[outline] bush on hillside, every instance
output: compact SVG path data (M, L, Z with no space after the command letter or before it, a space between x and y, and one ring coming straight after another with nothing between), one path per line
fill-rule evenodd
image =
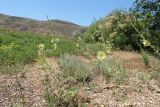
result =
M151 51L160 50L160 44L159 46L160 40L160 1L158 0L137 0L134 2L134 6L131 8L131 12L132 10L133 14L136 14L136 18L139 19L141 19L141 22L144 24L145 28L146 30L147 28L148 35L145 36L146 39L150 42L152 47L150 47L150 49Z
M100 20L93 23L86 33L84 34L84 38L86 41L87 42L104 42L109 41L111 42L113 47L123 49L134 49L139 50L142 44L141 43L141 38L139 32L140 31L144 28L142 23L136 19L135 15L129 12L121 10L116 10L111 13L111 14ZM138 32L137 30L138 28Z

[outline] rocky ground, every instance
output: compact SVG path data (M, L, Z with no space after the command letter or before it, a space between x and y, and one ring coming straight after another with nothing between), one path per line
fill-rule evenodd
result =
M114 81L112 81L108 83L106 83L104 77L101 75L96 75L94 76L92 81L87 85L82 85L78 92L79 96L81 96L80 99L83 99L88 101L88 107L123 107L127 106L132 107L159 107L160 103L160 88L158 85L158 81L151 79L149 79L151 69L155 66L158 66L159 62L158 59L152 57L150 62L150 66L148 67L145 66L141 57L141 55L135 52L124 52L121 51L117 52L113 52L113 53L110 57L123 61L127 72L127 76L128 76L122 84L118 84ZM20 107L24 105L27 107L44 107L47 105L44 96L44 90L43 81L42 81L44 78L45 72L40 65L35 62L31 64L26 65L24 72L16 75L0 75L0 107ZM58 63L58 59L54 58L49 58L48 61L51 65L51 71L58 73L60 69ZM78 57L78 58L88 63L92 63L95 59L88 59L81 56Z

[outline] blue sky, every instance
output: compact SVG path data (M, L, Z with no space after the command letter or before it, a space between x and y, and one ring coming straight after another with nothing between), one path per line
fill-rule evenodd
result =
M135 1L133 0L0 0L0 13L16 16L26 17L41 20L46 20L46 16L48 15L50 19L57 19L69 21L73 22L80 25L86 26L90 25L93 20L94 19L98 19L105 16L106 15L113 10L117 8L118 9L123 9L128 8L133 5L131 4Z

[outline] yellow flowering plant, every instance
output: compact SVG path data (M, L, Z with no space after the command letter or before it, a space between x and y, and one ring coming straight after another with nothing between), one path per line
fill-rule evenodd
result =
M58 46L57 47L57 43L54 43L53 45L53 49L56 50L57 50Z
M61 42L60 41L59 38L56 38L55 41L57 43Z
M0 49L3 50L11 49L12 48L20 46L15 44L16 43L11 43L9 44L8 44L0 46Z
M54 39L52 37L51 42L52 43L54 43Z
M97 56L98 59L101 60L105 59L107 55L106 54L104 51L98 51Z
M53 39L55 38L52 38L51 43L52 45L53 43L53 49L54 51L58 49L58 43L60 43L60 42L59 38Z
M150 42L147 40L143 39L143 44L145 47L150 46Z
M43 67L45 70L49 70L50 68L49 63L47 62L44 49L45 49L45 45L43 44L39 44L38 47L38 63L40 63Z
M80 48L80 47L79 43L76 43L76 47L79 48Z
M44 44L39 44L38 47L39 51L38 49L38 56L42 56L44 52L44 48L45 48Z

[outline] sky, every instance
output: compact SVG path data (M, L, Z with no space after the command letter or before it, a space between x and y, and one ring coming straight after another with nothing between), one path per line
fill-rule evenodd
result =
M49 18L50 19L58 19L72 22L78 24L82 26L88 26L95 20L93 19L98 19L103 17L110 13L112 10L119 9L127 9L131 6L134 1L135 0L0 0L0 13L15 16L25 17L29 18L41 20L47 20L47 15Z

